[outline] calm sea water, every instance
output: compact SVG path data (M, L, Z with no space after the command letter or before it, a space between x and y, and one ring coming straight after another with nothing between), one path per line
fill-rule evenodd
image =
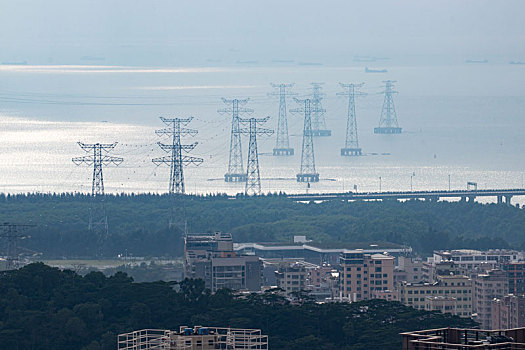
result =
M120 167L104 169L105 189L109 192L163 192L167 190L169 177L168 167L155 167L150 158L165 155L156 145L157 141L168 141L155 136L155 129L164 127L158 117L195 117L189 127L200 130L198 136L184 138L186 143L199 142L192 155L205 158L200 167L185 169L187 192L196 193L226 192L231 194L243 191L243 185L226 184L222 179L227 169L231 116L218 114L216 110L225 107L220 98L251 98L247 106L254 109L256 117L271 116L265 127L276 129L279 100L266 95L272 91L271 82L295 82L294 92L300 97L308 96L311 82L325 82L323 106L327 109L326 120L333 137L314 139L316 166L322 180L310 188L310 192L350 191L356 186L359 191L378 191L381 183L382 191L403 190L413 190L447 189L449 185L454 189L464 189L468 180L477 182L479 188L523 188L525 171L525 66L478 64L460 64L451 66L390 66L386 74L367 74L361 66L336 67L308 66L181 68L118 67L112 66L0 66L0 191L13 193L34 192L90 191L91 169L76 166L71 161L72 157L85 155L75 142L120 142L112 154L126 159ZM276 136L258 138L263 191L305 192L307 187L294 181L300 165L302 116L289 113L290 144L295 148L296 156L279 158L271 156ZM344 146L347 100L336 95L340 90L338 82L364 82L363 91L369 94L356 102L360 144L366 155L358 158L340 157L340 148ZM397 79L395 102L402 135L373 135L373 128L378 125L382 102L382 80ZM248 143L247 136L242 143L245 163ZM287 107L293 108L297 105L290 99ZM516 202L525 203L524 198L516 198Z

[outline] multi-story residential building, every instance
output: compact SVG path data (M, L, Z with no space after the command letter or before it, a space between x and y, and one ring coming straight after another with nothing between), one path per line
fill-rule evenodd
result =
M394 284L396 285L401 282L406 281L406 282L415 283L419 282L423 280L423 270L424 264L421 259L414 259L409 257L402 256L398 257L397 265L394 271Z
M509 293L517 295L518 294L525 294L525 261L521 261L519 262L510 262L502 264L502 270L506 271L509 282Z
M508 295L501 298L496 298L491 301L491 316L492 318L491 325L493 329L507 329L523 327L525 326L525 296Z
M382 254L366 254L358 250L348 251L341 254L340 261L341 268L340 275L340 298L348 300L355 301L373 299L372 291L393 291L394 287L393 276L394 276L395 260L393 256Z
M214 292L222 288L226 288L234 290L240 290L259 291L261 286L262 274L262 264L259 258L255 256L248 256L238 255L233 249L232 234L218 232L214 234L193 234L185 236L184 271L185 278L198 278L204 280L206 288Z
M432 262L427 262L423 263L422 274L422 280L426 282L435 282L438 280L438 276L454 275L469 276L468 272L464 269L460 268L455 262L451 261L441 261L436 263Z
M499 266L499 264L510 262L514 262L522 260L525 260L525 256L524 252L516 251L512 250L498 249L484 251L461 249L460 250L442 251L435 251L433 257L433 262L438 263L442 261L454 261L461 268L468 270L472 270L476 269L487 270L495 268Z
M476 313L474 319L479 322L482 329L493 329L492 324L492 314L491 303L494 298L501 298L507 295L509 287L507 274L503 270L494 269L485 274L479 274L473 278L473 284L474 288L473 295L473 312Z
M268 336L262 334L261 329L240 329L196 326L191 328L182 325L178 331L151 329L146 329L118 335L118 350L152 349L181 350L201 350L224 349L235 349L244 350L251 349L268 350Z
M308 271L308 284L315 286L321 286L322 283L326 282L327 279L331 278L331 276L334 271L333 267L329 265L325 265L323 266L317 267Z
M461 317L470 317L472 313L473 294L472 289L472 280L466 276L457 275L459 276L450 275L448 276L438 276L438 281L433 283L424 282L414 283L403 282L398 286L399 292L399 301L404 304L420 310L438 310L442 312L457 315Z
M293 295L295 293L306 290L308 272L305 266L300 264L292 264L294 265L282 264L279 268L275 273L277 281L277 286L282 289L284 294L288 297Z

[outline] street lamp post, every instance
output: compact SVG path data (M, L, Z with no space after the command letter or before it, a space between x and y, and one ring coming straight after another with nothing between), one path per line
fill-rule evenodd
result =
M379 191L381 194L382 190L382 178L383 177L379 176Z

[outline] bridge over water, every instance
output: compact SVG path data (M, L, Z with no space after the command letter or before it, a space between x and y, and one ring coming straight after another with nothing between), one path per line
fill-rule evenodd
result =
M420 199L433 201L437 201L441 198L459 198L463 201L473 201L478 197L495 197L498 203L504 203L511 205L512 196L525 196L525 189L488 189L486 190L461 190L439 191L418 191L396 192L360 192L328 193L298 194L287 194L288 198L299 201L324 200L332 200L332 199L353 201L358 200L393 200Z

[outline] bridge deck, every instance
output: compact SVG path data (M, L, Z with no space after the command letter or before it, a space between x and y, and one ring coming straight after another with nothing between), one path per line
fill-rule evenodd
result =
M336 193L295 194L290 194L286 197L297 200L318 200L339 199L352 200L383 199L405 199L426 198L457 197L462 198L485 197L502 197L525 196L525 189L490 189L488 190L464 190L442 191L419 191L397 192L366 192L358 193L354 192Z

